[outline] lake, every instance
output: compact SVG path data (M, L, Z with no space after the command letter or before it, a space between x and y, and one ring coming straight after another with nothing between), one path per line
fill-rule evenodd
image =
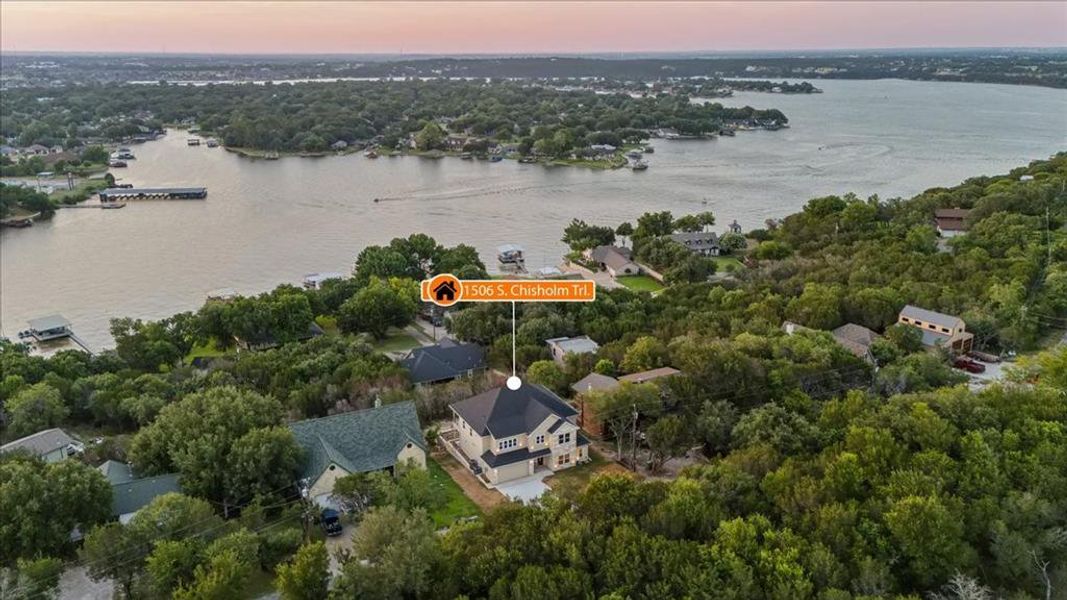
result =
M710 209L717 215L720 229L735 218L748 229L798 210L810 197L854 191L862 196L909 196L933 186L949 186L973 175L996 174L1067 148L1067 91L1034 87L885 80L853 81L819 80L823 95L738 94L722 103L780 109L791 119L789 130L738 132L737 137L698 141L655 141L647 172L601 171L577 168L410 157L368 159L359 154L318 158L246 159L219 148L187 147L183 131L133 148L138 159L114 173L122 182L142 186L207 186L207 200L130 202L123 210L60 210L51 221L0 233L0 328L12 338L32 318L58 312L70 319L77 334L96 348L109 346L108 320L119 315L152 320L201 306L208 290L229 286L242 293L257 293L316 271L349 271L360 249L414 232L426 232L445 244L467 243L476 247L491 270L496 266L495 247L507 242L525 246L530 270L560 263L562 228L574 217L610 226L652 210L669 210L678 215Z

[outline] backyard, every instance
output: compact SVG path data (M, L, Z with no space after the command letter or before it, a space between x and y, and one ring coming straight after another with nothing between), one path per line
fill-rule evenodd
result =
M481 514L481 509L465 494L463 490L434 458L427 457L427 469L433 484L441 488L443 501L440 507L433 511L430 515L438 527L446 527L451 525L459 519L466 517L477 516Z
M591 461L571 468L558 471L545 479L544 483L558 496L572 498L582 491L595 476L606 474L622 474L634 477L634 474L621 465L604 457L601 453L590 447L589 456Z
M632 276L621 276L616 278L616 281L622 285L634 291L640 292L645 291L654 293L664 289L663 285L655 279L646 275L634 275Z

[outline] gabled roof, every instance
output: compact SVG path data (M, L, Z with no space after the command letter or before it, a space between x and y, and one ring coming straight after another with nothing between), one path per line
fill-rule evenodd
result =
M453 340L446 338L436 345L413 349L399 364L409 371L412 383L428 383L453 379L464 375L471 370L486 369L484 350L479 345L470 343L458 343Z
M718 238L714 232L678 232L668 235L669 238L691 249L698 249L719 247Z
M879 338L878 334L862 325L848 323L835 329L831 332L835 340L843 347L848 350L857 357L867 359L871 343Z
M604 391L613 389L619 386L618 380L612 377L593 372L571 385L571 389L577 393L586 393L590 391Z
M410 442L426 451L426 444L421 431L414 403L409 401L369 409L338 414L326 417L295 422L288 425L297 441L306 452L301 476L313 480L317 479L332 463L351 473L356 473L380 470L394 466L399 452Z
M564 419L576 415L577 411L553 393L540 385L525 383L516 390L501 386L462 401L454 403L450 407L479 435L491 435L498 439L531 432L548 418L554 416Z
M153 501L157 497L169 493L180 493L179 474L165 474L159 476L137 479L112 486L112 515L119 516L136 512Z
M626 375L619 377L619 382L642 383L661 378L678 374L682 371L669 367L663 367L655 369Z
M606 263L609 256L614 256L622 258L624 260L630 260L632 253L629 248L607 245L602 245L594 248L590 251L590 257L593 261Z
M0 453L24 450L35 456L43 456L77 441L60 428L52 428L35 433L0 446Z
M935 209L935 217L941 219L965 219L971 212L969 209L948 208L944 209Z
M951 329L964 324L962 320L958 317L937 312L910 305L907 305L901 310L900 315L913 320L918 320L925 324L928 323Z
M133 473L131 466L128 464L113 460L108 460L96 468L109 480L112 485L127 483L136 479Z

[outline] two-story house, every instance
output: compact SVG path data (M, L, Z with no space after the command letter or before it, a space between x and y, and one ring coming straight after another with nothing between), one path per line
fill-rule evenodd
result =
M492 486L531 475L540 469L561 470L587 460L589 441L581 435L576 424L577 411L556 395L542 386L525 383L516 390L501 386L451 405L456 435L451 442L468 461L468 466Z
M898 322L921 330L923 345L929 348L936 348L941 347L958 354L965 354L971 351L974 335L965 331L965 323L961 318L925 309L911 305L907 305L901 311L898 318Z

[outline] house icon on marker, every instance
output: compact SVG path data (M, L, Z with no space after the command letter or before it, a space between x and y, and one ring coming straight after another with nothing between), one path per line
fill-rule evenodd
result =
M457 290L454 281L448 280L437 285L432 291L436 300L440 302L453 302L455 299Z

